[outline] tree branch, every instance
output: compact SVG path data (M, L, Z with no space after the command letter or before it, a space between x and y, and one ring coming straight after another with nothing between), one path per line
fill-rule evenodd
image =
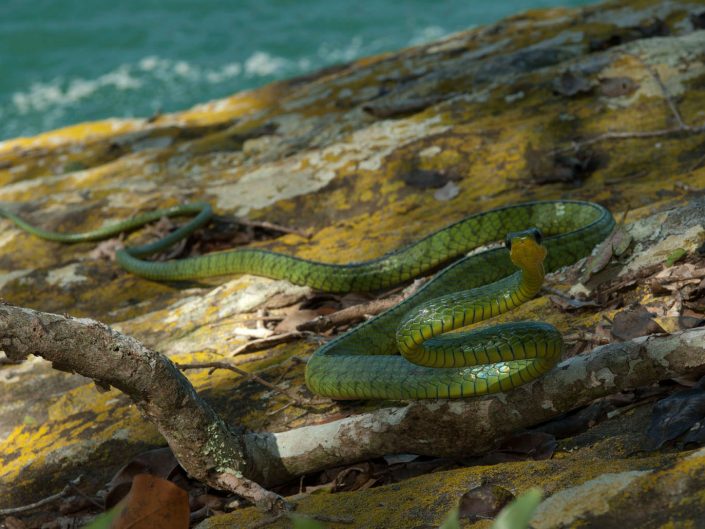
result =
M698 376L705 373L705 328L698 328L670 335L655 335L599 347L589 353L573 357L563 362L544 377L504 394L461 400L415 401L403 406L390 407L320 425L309 426L275 434L246 434L246 443L254 460L262 462L257 468L270 472L260 478L266 483L279 482L327 467L341 465L394 453L401 453L453 457L465 457L491 449L503 436L548 420L600 398L624 390L650 385L662 380L684 375Z
M189 382L166 357L146 347L133 338L121 334L105 325L91 319L78 319L2 304L0 308L0 336L2 348L10 359L20 360L33 353L52 362L54 368L77 373L95 380L97 385L106 388L113 385L129 396L145 417L155 424L167 441L179 462L190 475L216 488L229 490L269 510L275 510L285 507L284 500L246 477L255 473L250 467L246 452L242 428L230 428L206 402L199 397Z
M8 358L21 359L32 353L52 361L56 368L79 373L94 379L100 386L112 385L126 393L166 439L180 463L193 476L216 488L232 491L272 510L285 507L282 499L263 488L324 468L394 453L409 453L456 457L479 453L491 448L505 435L550 419L606 395L687 374L696 376L705 373L705 328L698 328L670 335L655 335L596 348L591 353L567 359L543 378L508 393L466 400L417 401L318 425L277 433L246 433L241 427L228 427L208 404L200 399L188 381L168 359L136 341L92 320L71 318L0 304L0 339Z

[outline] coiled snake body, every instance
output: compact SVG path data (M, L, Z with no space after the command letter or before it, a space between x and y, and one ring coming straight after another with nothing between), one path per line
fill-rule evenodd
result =
M406 300L322 346L312 356L306 368L306 382L313 392L338 399L407 399L468 397L512 389L545 373L560 359L563 339L553 326L537 322L507 323L468 332L443 334L504 312L532 298L540 289L544 274L583 258L612 231L614 221L608 210L595 203L562 200L525 203L501 208L471 216L425 237L411 245L369 261L343 265L316 262L258 249L240 249L166 262L153 262L140 259L180 240L210 220L213 212L208 204L198 203L154 211L94 231L77 234L62 234L36 228L8 210L0 209L0 213L23 229L42 238L62 242L77 242L105 239L120 232L131 230L164 216L195 215L192 220L156 243L119 250L116 259L126 270L153 280L179 280L226 274L249 273L282 279L327 291L340 292L378 290L393 286L457 259ZM501 239L508 234L508 248L494 248L464 257L472 249Z

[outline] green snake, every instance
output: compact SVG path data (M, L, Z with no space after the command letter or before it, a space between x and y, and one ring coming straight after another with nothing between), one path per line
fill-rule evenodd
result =
M411 399L468 397L509 390L534 379L549 371L560 358L563 345L560 333L548 324L536 322L507 323L466 332L449 332L507 311L537 295L545 273L570 264L589 254L612 230L615 222L608 210L596 203L562 200L513 205L470 216L429 235L412 244L372 260L344 265L316 262L265 250L246 248L169 261L155 262L142 259L171 245L210 221L213 213L208 203L195 203L150 212L90 232L63 234L37 228L4 208L0 213L28 232L52 241L73 242L100 240L162 218L187 215L194 218L165 237L151 244L117 250L116 259L126 270L152 280L180 280L227 274L252 273L332 292L373 291L391 287L454 261L403 302L316 349L306 367L306 383L313 392L336 399ZM465 256L474 249L505 238L508 244Z

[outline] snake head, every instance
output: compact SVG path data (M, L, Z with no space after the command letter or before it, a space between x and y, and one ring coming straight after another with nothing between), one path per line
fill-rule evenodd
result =
M543 262L547 254L547 250L542 243L543 238L541 232L536 228L532 228L519 232L508 233L505 239L505 243L510 252L510 258L515 265L523 270L529 270L543 268Z

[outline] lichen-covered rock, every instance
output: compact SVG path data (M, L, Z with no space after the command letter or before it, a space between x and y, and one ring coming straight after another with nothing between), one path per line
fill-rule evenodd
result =
M137 212L197 199L210 201L219 213L271 221L312 232L310 241L294 233L253 244L310 258L342 263L372 258L472 213L519 201L557 197L597 200L632 221L684 203L705 186L702 127L705 122L705 38L700 1L627 0L587 8L534 11L418 47L361 60L148 120L106 120L0 143L0 201L43 227L68 231L89 230ZM132 276L94 253L96 244L60 245L38 240L3 220L0 238L0 296L9 303L106 321L180 362L219 359L244 342L233 330L253 325L254 312L266 304L273 313L305 295L304 289L257 277L218 278L194 284L162 284ZM0 508L31 501L61 489L73 476L84 473L95 490L133 454L163 441L118 392L100 393L84 378L55 371L45 362L35 359L0 370ZM466 469L355 493L343 502L338 496L314 495L300 501L303 512L355 513L361 517L355 527L408 527L407 519L434 525L469 486L489 476L518 491L537 483L556 498L543 507L540 527L577 526L579 520L607 520L615 508L625 509L639 491L656 498L662 477L680 485L700 468L700 455L687 459L674 455L640 457L580 446L576 453L560 452L555 460ZM254 429L279 431L358 411L373 404L331 404L316 414L290 405L284 396L224 372L189 372L189 379L224 416ZM242 368L282 379L281 383L303 394L303 365L290 359L308 354L317 346L312 339L245 356ZM676 240L657 242L658 216L648 222L629 229L637 242L624 273L648 266L677 246L691 251L704 241L696 226ZM568 333L595 325L601 316L597 310L576 314L559 311L542 297L511 316L547 319ZM550 514L571 491L610 491L595 510L587 505L572 518ZM686 488L682 496L657 503L676 525L687 518L686 509L703 514L703 500ZM662 252L640 261L641 248L662 243ZM254 514L245 510L232 519L246 520ZM641 521L634 526L659 527ZM145 235L129 235L130 243Z

